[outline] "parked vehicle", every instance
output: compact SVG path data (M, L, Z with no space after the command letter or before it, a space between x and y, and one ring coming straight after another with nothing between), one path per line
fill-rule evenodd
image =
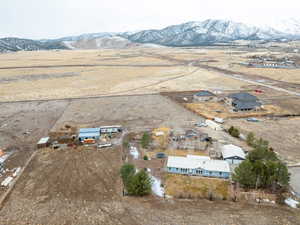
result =
M247 118L247 121L250 122L258 122L260 121L256 118L252 117L253 118Z
M208 125L204 122L198 122L200 123L196 123L195 126L200 127L207 127Z
M98 148L103 148L112 147L112 143L108 143L106 144L100 144L99 143Z
M160 152L156 154L156 158L160 159L165 158L166 158L166 154L161 152Z

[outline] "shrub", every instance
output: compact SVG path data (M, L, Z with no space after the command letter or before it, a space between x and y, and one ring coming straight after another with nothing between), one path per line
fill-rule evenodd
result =
M146 155L142 158L145 160L149 160L148 156Z
M246 141L249 146L254 146L255 140L255 136L253 132L249 132L251 133L248 133Z
M236 128L232 126L231 126L228 131L229 134L234 137L238 138L240 134L240 131Z

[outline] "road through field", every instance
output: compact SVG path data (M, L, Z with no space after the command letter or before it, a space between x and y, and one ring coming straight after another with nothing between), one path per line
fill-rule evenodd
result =
M293 91L273 85L267 84L266 82L270 79L263 77L262 81L255 80L251 79L245 75L239 74L234 73L233 71L229 71L222 69L221 69L206 65L202 65L199 60L181 60L173 58L169 56L167 56L161 55L157 53L153 54L152 53L148 53L146 54L153 56L151 57L156 57L161 59L168 60L171 62L182 63L188 66L192 66L197 67L208 70L212 70L218 72L218 74L237 80L245 82L256 85L262 86L278 91L286 93L291 95L295 95L300 97L300 92ZM281 81L276 81L279 82Z

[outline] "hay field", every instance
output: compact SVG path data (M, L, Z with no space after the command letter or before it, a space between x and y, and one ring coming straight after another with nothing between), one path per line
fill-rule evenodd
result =
M163 91L178 91L208 89L240 89L248 83L246 83L221 76L217 73L189 65L185 60L181 61L172 60L154 55L157 53L168 56L171 55L181 54L180 57L187 58L194 53L189 50L177 50L171 49L137 49L115 50L87 50L65 51L45 51L23 52L0 54L0 101L54 99L106 95L129 94L155 93ZM195 57L199 57L198 52Z

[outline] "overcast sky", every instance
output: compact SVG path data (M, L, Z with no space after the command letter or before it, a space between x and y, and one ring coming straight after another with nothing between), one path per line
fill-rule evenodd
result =
M258 25L271 22L275 19L284 19L294 17L299 19L300 5L300 0L286 0L282 1L274 0L1 0L0 15L0 37L7 37L11 36L36 39L43 38L54 38L85 33L101 32L124 31L162 28L169 25L177 24L189 21L201 21L209 18L218 19L230 19L239 22L243 22Z

